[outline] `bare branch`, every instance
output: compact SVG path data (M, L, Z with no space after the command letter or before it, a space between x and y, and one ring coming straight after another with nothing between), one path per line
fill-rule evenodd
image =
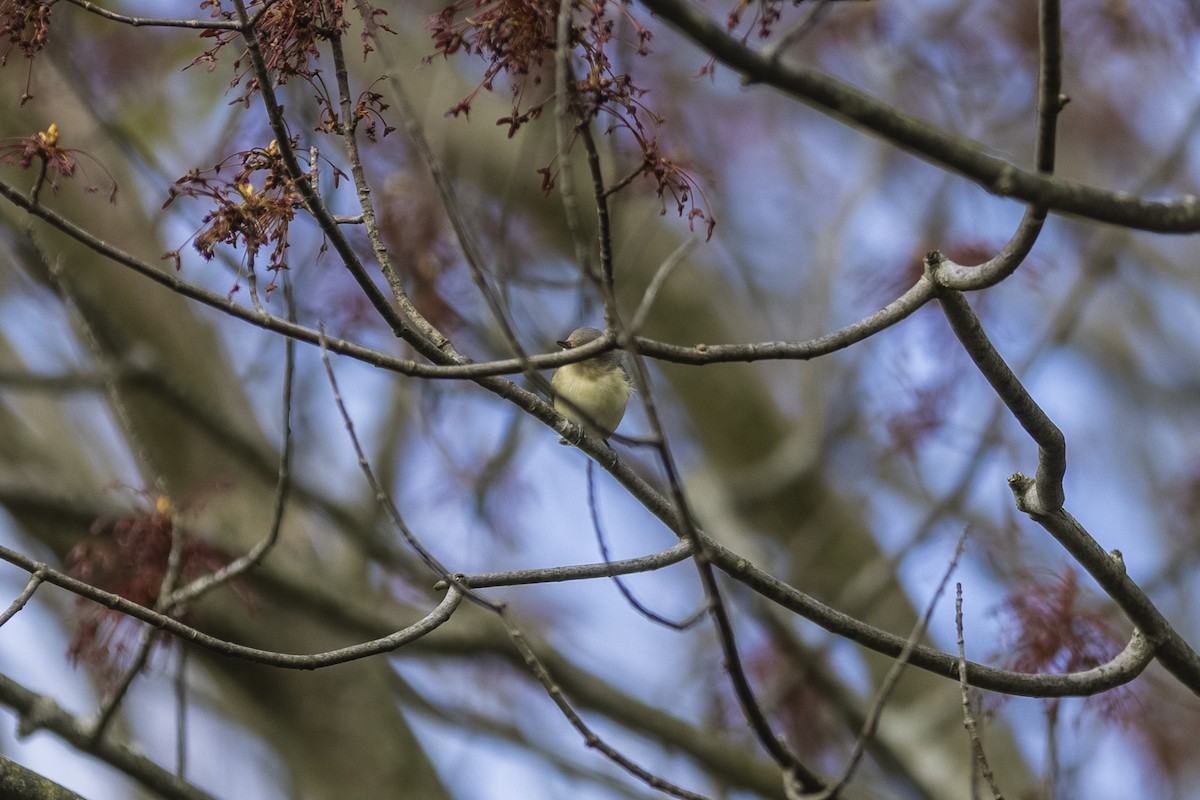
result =
M1062 674L1036 674L1011 672L968 661L968 681L972 686L1013 695L1039 697L1086 696L1100 693L1135 679L1156 656L1155 645L1146 637L1136 632L1126 647L1108 663L1085 671ZM828 631L895 659L905 647L905 638L881 630L826 605L755 566L747 560L707 537L705 543L714 563L732 577L742 582L768 599L800 615ZM912 648L909 661L912 665L947 678L957 678L959 660L953 655L922 645Z
M591 564L553 567L456 576L461 583L472 588L481 588L501 586L520 586L544 583L594 579L652 571L681 562L691 555L691 543L684 540L661 552L635 558ZM439 582L435 588L446 585Z
M956 336L983 375L1022 427L1038 445L1037 496L1028 498L1030 507L1044 513L1061 508L1064 501L1062 482L1066 469L1066 448L1064 436L1028 392L992 345L978 319L961 293L949 289L939 294L941 307ZM926 261L933 278L937 280L937 264Z
M777 359L796 360L809 360L845 349L905 319L935 297L937 288L926 276L922 276L914 285L885 307L861 320L831 333L804 342L766 342L746 344L703 344L687 347L637 337L637 349L646 356L669 362L698 365L731 362L748 362Z
M845 83L807 67L779 62L750 48L729 33L701 7L685 0L641 0L642 4L675 27L713 57L743 75L748 82L769 85L840 120L873 133L931 163L972 180L991 193L1055 211L1138 229L1165 232L1191 232L1200 230L1200 203L1191 195L1171 202L1154 201L1122 192L1115 192L1023 169L989 153L986 147L978 142L944 131L925 121L902 112Z
M1159 648L1158 657L1173 675L1194 692L1200 695L1200 656L1174 629L1135 582L1126 575L1123 565L1104 551L1078 522L1063 509L1062 481L1066 466L1065 442L1061 432L1039 407L991 344L979 321L961 293L946 290L939 297L943 310L955 333L977 366L1018 421L1039 447L1039 464L1036 478L1032 480L1017 473L1009 481L1019 509L1029 515L1055 537L1117 603L1141 631Z
M106 696L92 726L92 741L98 741L102 739L121 704L135 680L141 673L148 661L157 631L151 627L145 627L139 637L138 648L135 656L116 685Z
M508 634L527 666L566 719L580 734L589 748L596 749L620 767L649 786L672 796L688 800L709 800L704 796L684 789L652 773L626 757L607 743L591 729L570 704L545 665L517 628L512 623L506 610L500 608L497 612Z
M628 327L631 333L636 336L642 328L657 297L668 280L678 266L683 263L699 243L697 238L689 238L682 241L663 262L655 272L643 295Z
M614 272L612 250L612 225L600 162L600 156L592 132L590 123L581 123L577 128L584 146L591 178L597 218L597 225L599 272L597 283L605 310L605 329L613 329L618 318L614 285Z
M306 172L299 163L282 110L275 96L272 82L243 0L234 0L244 42L252 63L259 90L278 148L298 194L371 304L396 335L404 340L425 356L436 359L442 355L441 350L447 343L444 339L430 339L421 331L416 330L393 309L386 297L371 278L335 219L322 200L316 193Z
M1018 509L1027 514L1055 538L1116 603L1156 649L1156 657L1168 671L1195 694L1200 696L1200 656L1174 628L1140 587L1127 575L1123 560L1115 553L1107 553L1075 518L1061 508L1047 512L1039 507L1035 481L1017 472L1009 480Z
M1042 0L1039 4L1040 52L1038 92L1037 127L1035 138L1035 167L1040 174L1048 176L1053 173L1055 158L1055 139L1058 115L1067 100L1061 95L1062 71L1062 44L1059 0ZM1028 207L1015 234L996 256L983 264L972 267L962 267L939 255L938 278L942 286L964 291L983 289L999 283L1013 273L1025 259L1041 231L1047 212L1047 207L1035 204Z
M407 319L425 341L437 344L439 348L448 347L448 341L413 304L395 268L378 226L370 188L367 182L357 142L357 121L351 106L347 69L340 35L331 38L330 43L333 55L341 114L341 132L356 189L361 210L361 217L374 254L395 300Z
M641 615L652 622L677 631L685 630L691 627L703 616L707 609L703 606L681 622L677 622L652 611L640 602L618 574L613 573L610 577L628 603ZM605 564L611 564L608 548L599 516L595 487L594 462L589 460L587 466L588 504L594 532ZM686 539L680 543L686 546L686 551L690 553L691 549Z
M4 675L0 674L0 702L19 713L22 736L38 730L47 730L81 752L88 753L120 770L148 789L169 800L214 800L211 795L173 775L126 744L120 744L107 739L92 741L91 724L66 712L49 696L33 692Z
M514 354L524 373L538 386L541 379L526 362L526 354L513 327L503 300L487 280L484 271L485 258L466 219L453 185L429 144L415 110L397 77L398 70L395 65L388 64L388 81L410 140L428 170L438 192L441 203L461 248L472 279L500 328L510 352ZM386 50L379 41L378 26L366 0L356 0L356 5L364 23L366 36L374 42L375 48L387 63ZM401 291L397 298L408 314L431 338L442 337L416 309ZM375 228L374 212L370 211L369 193L356 175L368 233ZM346 98L344 58L340 55L342 43L335 39L333 43L335 59L339 59L339 92ZM384 251L381 262L394 292L399 285ZM352 164L359 161L352 131L347 134L348 149L352 157ZM378 255L381 250L381 245L375 249Z
M150 27L187 28L205 30L226 30L239 31L243 30L242 24L237 22L221 20L202 20L144 17L137 16L123 15L99 6L89 0L66 0L72 4L84 9L91 13L108 20L136 27L146 26Z
M452 585L448 588L446 596L431 612L417 622L389 635L366 642L316 654L292 654L267 651L232 643L209 635L165 615L71 577L6 547L0 546L0 558L31 573L41 570L45 581L111 609L147 623L191 643L221 655L257 663L289 669L312 670L356 660L396 650L428 634L447 621L461 602L464 593Z

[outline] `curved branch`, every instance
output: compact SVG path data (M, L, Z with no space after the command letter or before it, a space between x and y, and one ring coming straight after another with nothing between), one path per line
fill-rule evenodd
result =
M1045 513L1061 508L1064 501L1063 479L1066 471L1066 442L1061 431L1039 406L991 343L979 320L961 292L951 291L939 293L939 302L953 332L976 366L1018 422L1038 446L1038 467L1036 477L1037 498L1028 500L1031 507ZM935 282L940 281L937 264L930 261L926 262Z
M1130 682L1158 655L1154 643L1136 630L1124 650L1107 663L1085 671L1061 674L1039 674L1008 671L968 661L966 665L967 683L978 688L1012 695L1037 697L1090 696ZM906 638L876 628L828 606L751 564L742 557L708 539L713 563L730 575L770 600L829 631L889 657L897 658L905 648ZM958 680L960 658L925 645L916 645L907 659L910 664L943 677Z
M520 586L544 583L594 579L654 571L680 562L690 557L692 548L690 542L682 540L669 549L645 556L621 560L588 564L455 576L462 585L472 588L483 588L505 586ZM449 584L440 581L434 588L440 589Z
M1105 664L1079 672L1060 674L1041 674L1014 672L966 661L967 683L977 688L1020 696L1049 697L1094 695L1127 683L1137 677L1155 656L1155 648L1140 631L1136 631L1122 652ZM706 540L715 565L763 596L829 631L882 654L895 657L903 651L907 640L903 637L878 629L832 608L757 568L733 552L710 540ZM458 576L461 583L472 588L528 585L540 583L604 578L614 575L648 571L680 562L690 554L690 544L684 539L670 549L651 555L614 562ZM948 678L958 678L959 657L927 646L917 645L908 659L914 666Z
M684 363L699 363L766 358L810 358L843 348L910 315L937 293L932 281L923 277L903 296L867 319L834 333L805 343L777 343L686 348L640 339L636 343L648 355ZM98 239L51 210L31 202L15 190L0 181L0 195L100 253L179 293L256 325L319 346L321 334L277 318L261 316L218 295L190 285L135 258ZM888 641L892 635L864 625L861 635L854 635L856 620L829 609L779 581L735 554L713 543L714 562L729 574L770 597L763 588L774 582L801 596L800 607L813 602L818 608L808 613L786 606L828 629L884 653L899 653L902 640ZM522 368L517 360L443 367L420 364L339 340L325 339L327 349L403 374L447 378L471 376L482 380L498 371L517 372ZM578 446L608 470L628 491L672 530L680 530L671 504L621 461L613 462L607 450L585 440ZM531 365L555 366L591 356L610 345L600 341L566 353L530 357ZM969 671L974 686L1021 695L1041 689L1000 678L990 683L976 683L976 675L988 682L988 668L973 664ZM524 400L534 406L534 417L552 426L559 417L547 405L510 383L502 396L524 407ZM950 662L925 658L929 654L917 649L912 664L951 677ZM1066 690L1049 689L1063 695L1096 693L1129 680L1137 673L1094 689L1087 683ZM479 377L470 373L474 368L485 368ZM160 617L146 619L154 624Z
M1039 3L1040 51L1038 91L1038 110L1035 141L1035 167L1041 173L1048 176L1053 172L1055 160L1055 140L1058 116L1067 100L1061 94L1062 62L1061 15L1058 0L1043 0ZM1040 205L1031 205L1027 209L1015 234L996 256L982 264L968 267L953 263L939 254L939 281L943 286L963 291L979 290L997 284L1013 273L1025 259L1039 235L1046 219L1047 209Z
M946 131L898 110L845 83L807 67L782 63L741 43L697 5L681 0L640 0L644 6L667 21L706 52L753 83L767 84L833 117L873 133L931 163L969 179L995 195L1017 199L1033 205L1102 222L1160 232L1192 232L1200 230L1200 201L1189 195L1174 201L1152 201L1129 193L1104 190L1084 183L1047 176L1017 167L1009 161L989 154L984 144Z
M936 296L936 288L928 276L922 276L917 282L894 301L865 318L838 330L803 342L769 342L742 344L697 345L690 347L675 345L641 337L636 338L637 349L643 354L660 360L693 365L732 362L750 362L762 360L809 360L844 349L906 319Z
M1157 656L1174 676L1195 693L1200 695L1200 656L1172 626L1138 585L1126 574L1123 562L1104 551L1091 535L1064 509L1063 479L1066 468L1065 440L1061 432L1035 401L990 342L978 319L961 293L946 290L939 295L939 301L954 333L977 367L1022 427L1039 447L1038 469L1034 480L1018 473L1008 479L1018 508L1044 527L1087 571L1126 614L1158 647ZM935 265L930 268L937 281Z
M102 18L134 27L164 27L185 28L205 30L229 30L238 31L242 30L242 23L225 20L205 20L143 17L123 15L101 7L88 0L68 0L66 1Z
M449 587L444 598L430 613L414 624L381 638L317 654L292 654L261 650L229 642L204 633L173 618L71 577L6 547L0 546L0 558L31 573L40 573L44 581L144 622L186 641L221 655L281 668L311 670L348 662L395 650L428 634L448 620L462 600L463 592L454 586Z
M1156 647L1156 657L1171 674L1200 697L1200 656L1172 626L1137 583L1127 575L1123 561L1118 552L1107 553L1074 517L1061 508L1047 511L1030 504L1038 501L1033 479L1017 473L1008 480L1019 510L1027 514L1053 536L1090 575L1124 612L1146 635Z
M702 365L737 361L782 360L807 360L842 350L907 318L937 295L935 286L925 275L893 302L861 320L836 331L806 341L682 346L637 336L637 347L643 354L660 360L693 365ZM18 207L39 218L98 253L183 296L262 329L320 347L321 335L318 331L241 305L225 296L191 284L153 266L100 239L48 207L34 203L13 187L0 181L0 195ZM489 361L428 364L405 359L346 340L325 336L327 350L385 370L413 377L447 380L462 379L479 380L521 373L526 370L546 370L585 360L615 347L615 339L609 336L571 350Z

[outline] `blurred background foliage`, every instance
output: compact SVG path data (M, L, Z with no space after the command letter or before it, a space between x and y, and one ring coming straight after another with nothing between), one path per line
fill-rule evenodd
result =
M1105 652L1119 650L1128 626L1049 538L1014 510L1005 476L1033 469L1037 451L964 356L935 306L851 349L813 361L651 366L653 391L700 524L722 543L831 605L903 636L928 602L964 529L971 530L961 565L969 657L999 665L1057 669L1080 640ZM268 531L282 436L284 340L153 285L6 203L0 209L0 531L5 545L62 566L73 548L125 520L146 519L164 494L178 524L233 557L249 550ZM1023 209L765 88L748 86L635 4L610 6L612 62L635 77L663 153L689 171L713 237L638 179L611 198L618 305L628 319L666 256L690 236L702 240L658 297L642 333L674 344L804 340L862 318L912 285L930 248L966 264L989 258L1009 237ZM164 645L133 686L114 731L171 770L182 698L186 779L219 797L649 797L652 793L583 745L528 674L495 619L466 607L443 629L395 655L309 673L276 670ZM1200 642L1194 577L1200 552L1200 279L1193 237L1140 233L1052 215L1030 259L1012 279L971 299L998 347L1067 437L1067 506L1106 548L1121 548L1128 569L1182 633ZM448 115L485 77L483 58L436 53L429 22L444 2L383 3L381 46L362 57L355 9L345 39L353 92L378 91L391 134L360 145L384 236L417 308L474 359L510 356L405 123L421 125L484 255L484 277L527 353L546 352L574 326L601 322L600 298L578 269L558 190L545 194L538 168L569 170L587 223L594 217L582 148L558 164L552 110L508 136L513 97L504 77L474 97L469 114ZM0 73L4 153L53 123L86 172L43 188L39 199L104 240L170 272L180 251L179 277L249 305L244 253L224 246L206 263L190 245L212 207L188 197L163 207L176 180L273 139L260 103L241 104L236 42L195 64L213 42L188 29L131 28L62 1L53 6L46 44L31 61L13 46ZM334 362L357 433L413 531L455 572L594 562L599 556L586 501L585 458L545 426L469 382L415 380L340 358ZM315 653L403 628L435 604L434 579L390 527L360 473L314 347L297 346L293 411L294 485L279 544L239 590L219 589L190 611L203 631L266 649ZM566 694L605 738L657 774L714 797L782 797L777 774L754 745L729 688L710 626L674 633L635 614L609 581L492 589L539 648ZM1035 4L1028 2L829 2L787 54L1022 165L1031 162L1037 52ZM1107 188L1166 198L1197 192L1197 11L1193 3L1069 0L1063 4L1066 108L1059 125L1059 174ZM985 748L1007 797L1182 797L1200 781L1194 741L1200 702L1153 667L1131 687L1095 700L982 699ZM890 660L865 653L726 581L745 661L765 706L803 758L823 771L839 771ZM956 683L909 669L889 706L856 787L863 797L965 798L973 772ZM87 718L136 649L136 625L102 643L99 657L71 663L83 606L47 587L0 634L0 671ZM300 323L409 358L303 213L289 231L288 272ZM127 776L38 735L19 740L12 718L0 728L4 753L90 798L155 796ZM300 146L320 149L321 193L336 214L358 214L341 138L324 133L313 84L295 77L277 91ZM600 471L597 507L615 558L664 550L675 538ZM694 569L685 564L627 580L656 612L683 618L703 600ZM627 130L600 137L605 176L615 182L642 158ZM126 1L105 6L121 13L206 17L207 7ZM939 599L929 639L954 649L953 602ZM616 445L653 483L663 480L647 449ZM36 170L5 163L0 180L28 192ZM1066 631L1029 664L1032 635L1052 624ZM549 60L524 97L543 100L554 87ZM648 432L636 397L620 433ZM28 576L4 567L0 587L14 597ZM308 64L334 86L328 45ZM368 265L372 249L360 229L344 226ZM785 4L780 30L813 11ZM737 28L757 44L752 3ZM702 8L722 18L735 4L709 1ZM286 317L282 290L265 305ZM639 56L637 24L653 33ZM401 87L416 115L404 119Z

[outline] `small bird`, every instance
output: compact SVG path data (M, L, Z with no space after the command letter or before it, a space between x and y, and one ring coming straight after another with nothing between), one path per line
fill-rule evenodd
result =
M581 425L588 434L606 441L620 423L633 390L631 381L622 364L621 352L609 351L584 361L563 366L556 371L551 381L555 409L569 420ZM596 328L584 327L575 330L566 339L555 342L565 350L577 348L602 337L603 333ZM560 444L569 444L564 438Z

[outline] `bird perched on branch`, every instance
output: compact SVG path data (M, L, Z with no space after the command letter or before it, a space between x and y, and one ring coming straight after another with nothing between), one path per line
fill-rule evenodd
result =
M633 390L631 381L623 366L621 352L609 351L581 362L565 365L556 371L551 381L555 409L568 419L580 425L590 435L606 441L620 423ZM603 337L603 332L590 326L575 329L567 338L556 343L565 350L575 349ZM563 438L560 444L569 444Z

